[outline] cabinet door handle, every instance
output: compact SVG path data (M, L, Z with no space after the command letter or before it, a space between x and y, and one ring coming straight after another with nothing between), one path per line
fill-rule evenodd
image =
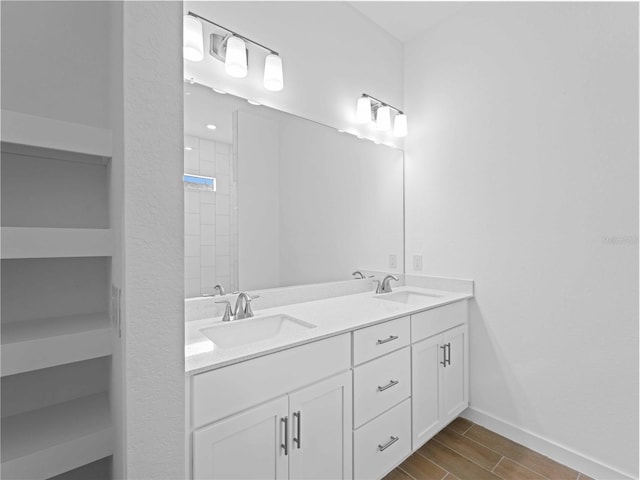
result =
M282 418L281 419L281 424L283 425L284 431L284 443L280 445L284 452L284 455L287 456L288 454L288 417L286 416Z
M388 448L399 440L399 437L395 436L391 436L389 441L386 444L382 445L378 445L378 451L381 452L382 452Z
M384 391L398 384L399 382L400 381L391 380L389 383L383 386L379 386L377 387L377 391L380 392Z
M397 336L391 335L388 338L384 339L378 339L376 343L378 345L384 344L397 339L400 338Z
M439 362L444 367L446 368L447 364L447 354L446 356L447 349L447 345L445 344L446 345L441 345L440 348L442 349L443 353L443 360Z
M293 414L293 415L296 422L296 435L293 439L293 441L296 445L299 450L301 447L301 413L302 412L298 411Z
M446 345L447 349L446 350L446 361L449 366L451 363L451 344L449 341Z

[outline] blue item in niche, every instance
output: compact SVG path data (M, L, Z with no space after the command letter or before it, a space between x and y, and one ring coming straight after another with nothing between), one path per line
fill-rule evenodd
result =
M211 177L206 177L195 175L183 174L183 180L186 186L190 188L201 190L216 191L216 179Z

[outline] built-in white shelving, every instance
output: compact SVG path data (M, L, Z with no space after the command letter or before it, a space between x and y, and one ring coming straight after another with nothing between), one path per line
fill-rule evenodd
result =
M111 423L108 397L106 393L101 393L28 412L2 418L2 477L16 479L43 480L113 454L112 453L113 430Z
M1 363L1 375L5 376L104 356L111 354L111 330L108 314L98 314L84 315L23 321L2 324L1 335L2 342Z
M1 259L30 258L81 257L111 256L113 242L111 229L69 228L45 228L23 227L1 227Z

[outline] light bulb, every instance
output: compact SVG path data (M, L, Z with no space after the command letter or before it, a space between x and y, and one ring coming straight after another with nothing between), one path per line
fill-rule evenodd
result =
M364 95L359 98L357 102L356 119L357 123L364 124L371 122L371 102L369 97Z
M376 121L376 126L378 130L384 131L389 130L391 126L390 111L390 107L384 105L377 108Z
M394 136L399 137L407 137L407 118L405 114L399 113L401 114L396 115L394 122L394 128L393 132Z
M232 36L227 39L225 66L226 72L231 76L237 78L242 78L246 77L248 68L247 65L247 59L245 42L242 39Z
M203 60L204 56L203 26L200 20L190 15L184 15L183 20L183 57L188 60L193 61L199 61Z
M267 90L274 91L281 91L283 88L283 76L282 61L279 55L273 53L268 55L265 60L264 81L264 86Z

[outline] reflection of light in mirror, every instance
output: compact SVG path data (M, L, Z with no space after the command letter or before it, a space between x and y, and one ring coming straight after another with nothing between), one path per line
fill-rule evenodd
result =
M215 88L212 88L213 91L220 94L225 95L228 93L226 91Z
M217 128L216 125L210 124L208 124L206 125L207 129L211 130L215 130Z
M258 102L253 100L247 99L247 102L252 105L259 106L262 104Z
M183 148L187 151L191 151L192 149L192 147L186 146Z

